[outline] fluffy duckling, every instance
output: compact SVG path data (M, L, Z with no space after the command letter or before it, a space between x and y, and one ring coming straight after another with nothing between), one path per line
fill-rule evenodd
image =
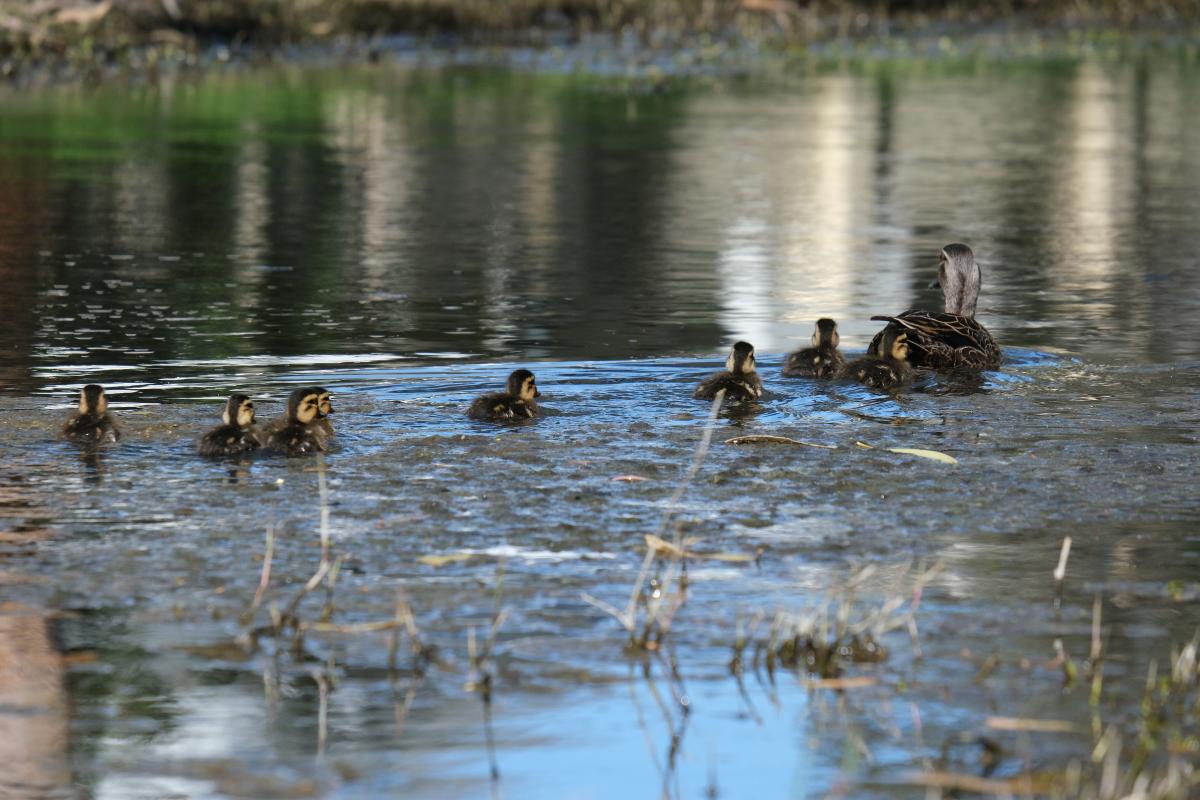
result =
M840 338L837 329L837 324L833 319L823 318L817 320L811 341L812 347L802 349L792 353L786 359L782 374L787 377L812 377L824 379L835 377L842 369L845 363L841 353L837 350Z
M250 397L244 394L232 394L228 399L222 415L224 424L213 429L203 436L198 445L199 455L207 457L216 457L242 454L256 449L261 446L260 433L254 425L255 419L255 410L253 402Z
M879 352L886 355L868 354L845 365L842 375L857 381L865 386L891 391L905 384L912 376L912 367L908 362L908 334L897 325L889 325L880 334Z
M115 419L107 410L107 399L103 388L95 384L88 384L81 389L78 411L69 418L62 431L63 438L78 442L116 442L121 437Z
M1002 351L988 330L974 318L982 279L981 270L970 247L964 244L947 244L939 253L939 277L930 288L940 287L943 291L944 312L910 310L896 316L875 315L872 320L886 321L909 332L910 360L913 365L940 371L998 369L1002 360ZM868 347L868 353L883 353L879 346L881 331Z
M334 432L331 422L327 416L335 412L331 404L331 393L323 387L316 387L319 393L318 398L318 415L314 424L326 438L332 437Z
M518 369L510 374L507 380L505 392L484 395L476 399L469 408L468 415L471 419L497 421L532 418L536 416L539 410L534 398L541 397L533 373L526 369Z
M305 455L325 451L325 437L314 423L318 417L320 403L319 399L321 391L319 387L302 387L290 393L287 403L286 419L273 426L267 441L267 446L288 455Z
M763 393L762 382L756 371L756 363L753 345L740 340L733 346L726 362L726 369L711 376L700 383L693 394L696 399L712 400L720 390L725 390L725 399L759 399Z

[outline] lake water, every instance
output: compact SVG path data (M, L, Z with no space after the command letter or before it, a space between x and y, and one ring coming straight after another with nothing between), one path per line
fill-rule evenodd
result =
M487 69L394 67L249 72L133 88L5 93L0 110L0 754L11 765L0 790L21 797L689 797L926 796L914 776L939 770L996 780L1055 773L1092 752L1094 724L1132 732L1149 662L1164 663L1199 627L1200 467L1200 71L1187 60L1136 63L893 64L751 79L694 79L634 93L612 80ZM780 378L782 356L807 341L817 316L838 318L845 351L859 353L879 326L870 315L936 305L936 251L953 240L971 244L985 273L978 315L1006 349L1005 366L977 383L928 379L896 398L852 386ZM261 457L241 466L198 460L193 445L234 389L254 395L262 418L276 416L289 389L318 381L334 391L336 445L322 460ZM765 661L768 636L807 614L858 620L892 600L917 623L879 634L886 660L845 664L841 690ZM621 625L582 595L623 608L636 584L646 541L672 509L690 549L687 591L659 650L629 652ZM337 573L329 622L347 630L310 629L300 651L267 635L252 649L238 643L287 604L319 566L322 477ZM710 411L689 394L739 337L756 344L768 395L755 407L726 409L712 425L712 447L677 501ZM536 371L546 416L515 428L467 421L462 411L519 365ZM105 384L126 436L118 446L85 452L56 439L80 385ZM1054 641L1083 666L1099 596L1104 646L1104 701L1090 709L1086 680L1066 685ZM387 631L354 628L395 621L400 597L437 658L427 665ZM504 608L490 657L490 728L471 658ZM275 533L270 589L253 622L241 621L258 587L268 529ZM1003 730L993 717L1036 718L1074 724L1073 734ZM752 434L779 435L836 449L725 442ZM317 624L328 594L320 588L300 602L300 618ZM1065 535L1074 541L1061 590L1051 576ZM739 631L749 633L741 682L729 668ZM947 452L956 465L888 451L896 446ZM920 592L914 575L936 567Z

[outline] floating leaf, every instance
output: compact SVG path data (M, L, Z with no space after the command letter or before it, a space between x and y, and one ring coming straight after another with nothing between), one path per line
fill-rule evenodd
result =
M1069 733L1077 731L1078 727L1073 723L1063 720L989 716L985 722L986 726L995 730L1014 731L1026 731L1056 733Z
M957 464L959 460L949 455L938 451L916 448L899 447L895 448L885 448L888 452L911 455L950 464ZM861 441L856 441L855 446L865 449L877 449L876 447Z
M477 554L465 552L458 552L447 554L434 554L417 557L417 561L421 563L436 567L440 567L449 564L469 560Z
M100 21L112 10L113 4L112 0L103 0L105 2L62 9L54 16L54 21L59 24L78 24L86 27Z
M874 678L869 676L856 676L858 677L817 679L804 681L803 685L807 688L825 688L842 690L847 689L867 688L876 685L878 681Z
M915 448L888 448L889 452L912 455L944 463L953 464L959 463L957 459L947 454L937 451Z
M645 534L646 545L660 555L676 558L685 558L711 560L733 563L744 563L754 561L754 556L745 554L720 552L712 553L700 553L682 549L674 544L652 534ZM685 548L697 543L700 539L694 538L689 538L682 541Z
M788 437L772 435L746 435L725 440L725 444L771 443L796 445L801 446L824 449L837 449L837 445L828 445L811 443L793 439Z
M1051 777L1034 774L1024 774L1012 779L982 778L968 774L933 771L912 774L908 779L909 784L943 790L963 791L988 796L1028 796L1035 793L1040 794L1049 793L1055 785Z

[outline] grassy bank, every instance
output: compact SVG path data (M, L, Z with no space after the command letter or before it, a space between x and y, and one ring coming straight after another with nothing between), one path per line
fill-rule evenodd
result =
M0 84L94 83L109 80L154 80L162 73L201 70L223 60L257 63L300 59L366 61L400 53L455 52L470 60L472 51L503 62L504 45L569 47L583 41L589 45L566 62L568 71L637 73L639 64L668 61L667 73L685 75L695 71L737 72L764 66L767 54L805 60L965 58L1073 58L1096 53L1124 55L1162 46L1194 55L1200 22L1200 0L1001 0L977 3L960 0L51 0L0 0Z
M341 37L365 37L403 33L421 35L453 33L470 42L539 41L549 35L570 38L597 31L630 31L644 35L660 33L717 33L759 40L794 42L904 35L935 30L962 33L1009 25L1036 28L1111 30L1151 29L1172 30L1192 26L1200 17L1200 0L1001 0L981 3L953 0L585 0L212 0L0 0L0 57L53 56L83 45L108 51L134 46L256 42L273 44L314 42Z

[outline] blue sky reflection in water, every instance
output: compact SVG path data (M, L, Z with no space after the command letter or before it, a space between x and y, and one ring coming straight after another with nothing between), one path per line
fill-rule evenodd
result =
M1197 627L1196 446L1200 373L1198 76L1180 61L1149 64L906 68L683 88L633 97L591 80L474 70L275 72L180 83L161 91L105 89L5 96L0 121L0 419L6 462L0 470L0 596L25 610L0 617L0 654L31 640L62 690L25 700L44 709L39 781L105 797L280 795L431 796L488 791L479 699L466 691L468 628L485 626L498 601L512 611L497 639L495 719L502 790L511 796L699 795L713 782L725 796L809 796L850 781L855 795L896 796L909 773L932 766L980 774L972 736L987 735L1003 747L996 777L1056 767L1091 750L1090 735L1003 734L984 728L990 714L1089 721L1085 690L1063 692L1052 641L1086 656L1093 595L1104 595L1112 721L1132 715L1148 658L1162 658ZM190 450L230 389L249 390L272 417L291 386L318 380L334 389L339 446L328 458L335 547L347 556L334 597L340 622L390 619L400 588L446 663L418 682L389 675L386 634L309 637L310 661L229 647L258 580L265 529L280 531L273 573L281 604L316 566L317 500L312 462L260 459L244 470L197 461ZM931 304L937 247L957 239L973 245L985 270L979 316L1009 349L1006 367L975 388L935 382L895 401L855 387L780 380L780 356L808 338L816 316L837 317L847 351L858 352L877 328L869 315ZM702 432L706 409L688 396L736 337L756 343L769 394L758 408L721 417L713 449L681 507L701 551L759 556L755 563L699 561L671 639L693 713L682 719L657 661L648 678L622 652L618 625L580 599L583 592L622 605L659 517ZM921 600L922 660L903 631L887 635L888 662L848 670L877 684L843 693L806 691L792 674L748 670L744 696L727 670L739 621L817 606L862 563L876 566L860 604L879 603L907 559L945 564ZM466 421L461 410L520 361L536 370L548 415L536 424L505 430ZM128 437L95 457L53 441L77 385L104 382ZM730 435L776 433L838 450L725 446ZM313 671L333 663L325 757L314 758L321 701ZM1061 611L1049 577L1064 534L1076 539ZM854 444L947 451L961 461L951 468ZM464 557L436 568L416 560L432 553ZM82 656L63 666L48 642Z

